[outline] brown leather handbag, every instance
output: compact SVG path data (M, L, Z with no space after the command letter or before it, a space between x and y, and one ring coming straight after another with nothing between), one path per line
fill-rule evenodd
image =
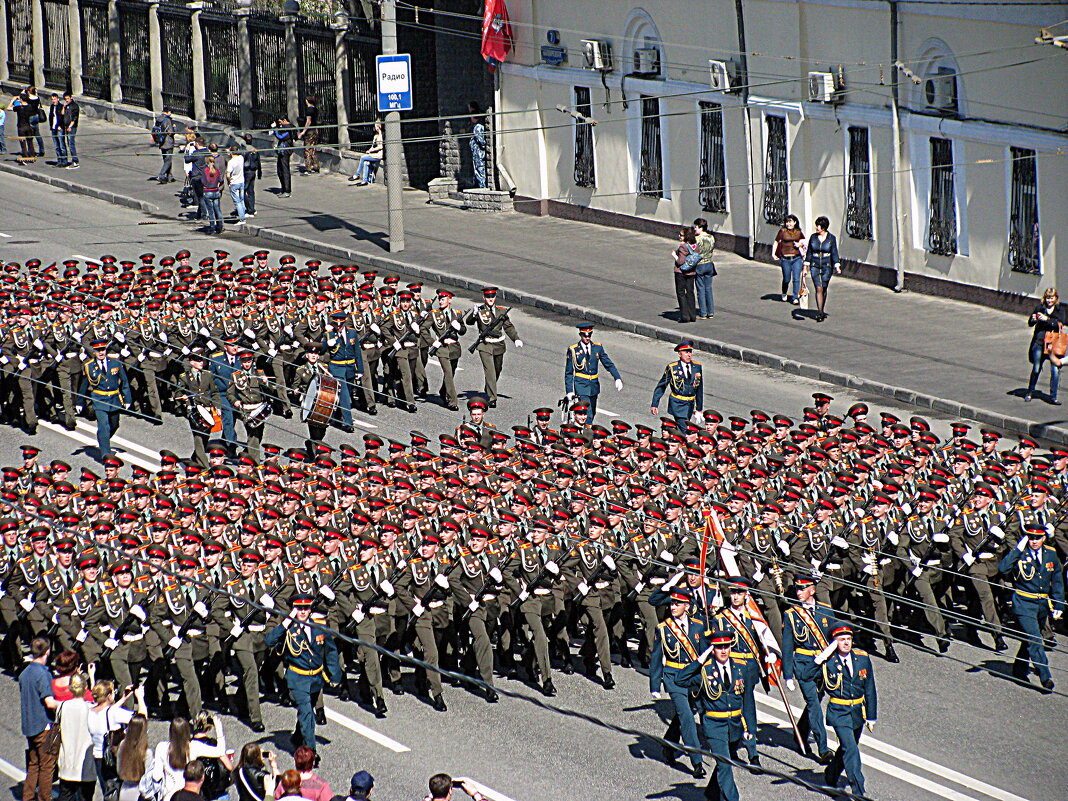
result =
M1061 361L1068 352L1068 332L1065 331L1063 326L1059 325L1057 331L1049 331L1045 333L1043 351L1054 365L1061 366Z

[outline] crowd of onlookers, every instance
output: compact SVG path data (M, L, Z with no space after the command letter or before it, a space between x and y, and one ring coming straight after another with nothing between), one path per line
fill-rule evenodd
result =
M204 712L189 720L178 717L170 721L167 737L153 746L149 739L149 727L143 687L125 687L120 696L112 680L96 680L93 663L84 670L79 655L65 650L53 659L50 643L44 636L31 641L30 660L20 674L21 726L27 741L26 776L22 791L22 801L51 801L53 785L59 783L59 801L93 801L98 788L104 801L369 801L375 781L365 769L352 775L348 795L335 795L328 781L318 774L319 756L310 746L298 746L293 755L293 767L282 772L276 755L256 742L245 743L239 754L228 747L220 719ZM477 801L483 798L472 783L440 773L430 777L427 801L448 801L457 787Z
M34 163L38 157L46 157L45 146L40 126L46 123L53 142L56 166L75 170L80 166L75 142L80 118L80 107L69 91L61 95L52 92L48 104L44 103L35 86L29 86L14 96L6 106L0 103L0 154L7 154L7 136L5 128L9 111L14 118L16 137L20 149L19 162L24 163Z

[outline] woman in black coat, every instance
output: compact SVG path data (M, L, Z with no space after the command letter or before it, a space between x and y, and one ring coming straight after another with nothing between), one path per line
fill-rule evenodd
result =
M825 310L828 290L832 275L842 273L836 236L828 231L830 222L826 216L818 216L814 222L815 232L810 236L802 270L810 275L815 292L817 309L816 322L823 322L827 317Z
M1053 405L1062 405L1057 398L1058 391L1060 359L1054 358L1044 352L1045 333L1059 330L1067 323L1063 309L1059 304L1059 293L1052 287L1045 290L1042 301L1029 316L1028 325L1034 329L1029 349L1029 360L1033 364L1027 391L1024 397L1025 402L1031 401L1044 363L1050 361L1050 383L1049 402Z

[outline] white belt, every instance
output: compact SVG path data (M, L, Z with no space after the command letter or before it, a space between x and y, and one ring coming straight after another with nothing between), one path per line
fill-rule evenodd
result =
M247 629L249 632L258 633L265 631L266 627L265 625L256 624L247 626Z
M538 588L533 590L533 594L539 596L546 596L551 594L551 590L546 588Z
M441 600L436 600L429 602L428 607L431 608L438 608L444 605L445 601Z
M666 583L667 579L662 577L654 577L649 580L649 584L658 586Z
M608 588L612 582L604 581L599 581L594 583L594 587L599 590L602 590Z
M489 343L495 344L500 343L504 341L504 337L488 337L484 339L484 342Z

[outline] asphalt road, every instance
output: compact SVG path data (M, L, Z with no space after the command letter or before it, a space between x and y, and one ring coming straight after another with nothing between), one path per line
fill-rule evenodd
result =
M492 790L501 801L573 797L596 799L700 799L691 777L659 762L659 748L646 738L622 735L506 697L494 707L461 688L446 690L450 712L443 716L412 696L391 700L388 720L378 721L355 705L330 699L328 706L338 714L322 732L323 773L342 794L351 774L362 767L375 774L377 799L419 799L425 794L427 776L440 770L471 777ZM956 642L945 659L903 646L899 666L874 660L880 693L879 727L864 749L869 796L904 801L940 798L962 801L1062 801L1068 781L1062 736L1068 725L1068 701L1062 696L1045 697L1003 678L1010 665L1001 655ZM206 238L182 224L138 226L139 214L26 181L5 179L0 192L5 209L0 235L0 257L7 259L130 256L149 250L161 254L189 246L197 257L223 242L238 254L249 248L233 238ZM563 351L573 339L573 322L517 309L513 318L526 347L507 354L499 408L490 417L502 430L525 420L530 409L553 404L562 394ZM908 417L909 409L734 361L705 357L706 405L727 414L747 414L753 407L796 415L817 389L831 392L839 409L859 399ZM556 707L591 713L612 724L661 735L667 702L651 703L646 678L637 671L617 669L617 690L609 692L582 676L557 677ZM623 372L625 391L617 394L608 382L601 409L629 420L649 419L650 392L671 352L665 345L610 330L596 334ZM759 694L763 764L819 783L822 770L791 750L789 733L773 721L785 719L780 701ZM119 432L126 458L156 466L161 447L187 455L192 443L185 422L169 418L161 428L126 418ZM460 416L424 403L414 416L380 406L380 416L358 419L361 428L405 441L413 428L432 436L457 426ZM73 434L42 426L34 440L48 457L67 456L76 464L91 464L95 442L92 425ZM735 771L743 798L802 799L814 794L795 786ZM17 776L23 748L16 715L0 721L1 773ZM276 750L287 750L294 712L268 706L264 717ZM275 418L266 441L295 446L305 435L298 423ZM462 393L481 389L481 369L475 357L464 356L457 383ZM0 462L16 464L23 433L0 425ZM226 718L229 744L238 748L253 735L239 721ZM1060 688L1068 688L1068 648L1051 658ZM0 678L0 703L17 705L17 688L12 680ZM541 698L523 683L500 680L500 688ZM945 436L950 421L929 415L938 434ZM327 441L338 444L345 435L332 430ZM163 723L155 723L154 735L164 735ZM457 298L463 308L475 299Z

